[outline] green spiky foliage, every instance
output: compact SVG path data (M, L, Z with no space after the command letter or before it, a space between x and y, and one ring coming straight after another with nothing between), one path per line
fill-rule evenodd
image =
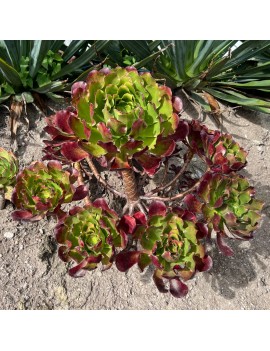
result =
M71 83L75 81L78 77L85 77L91 68L88 62L95 57L100 49L104 49L109 41L95 41L91 46L84 40L80 41L76 40L71 41L67 47L64 40L53 41L51 40L0 40L0 103L12 96L15 101L30 103L34 102L34 97L33 93L43 94L47 95L50 99L58 100L62 98L58 93L69 89Z
M246 165L246 160L247 152L236 142L235 142L230 134L224 134L216 130L210 130L205 125L201 125L198 121L194 120L189 123L188 144L193 151L203 158L212 171L217 172L221 172L225 174L229 173L233 171L238 171Z
M33 163L18 174L16 184L12 196L12 201L18 210L15 210L12 214L13 219L18 220L31 220L29 221L39 220L47 214L61 214L60 208L61 204L66 203L84 198L86 196L87 190L84 185L75 188L74 184L78 177L77 170L73 169L64 170L59 162L55 161L51 161L46 165L43 163L38 161Z
M269 54L270 40L248 40L244 41L232 40L142 40L138 41L122 40L112 42L106 49L106 53L110 55L112 61L116 64L121 64L122 60L116 53L117 46L119 51L125 48L137 60L134 64L135 68L146 67L157 79L166 79L166 84L175 89L184 89L187 95L206 112L217 112L218 104L216 100L270 114L270 102L268 96L270 88L270 67Z
M13 153L6 150L4 148L0 148L0 192L3 192L6 199L10 199L12 189L15 182L19 167L18 161L14 154Z
M59 256L64 262L76 262L75 266L69 269L69 275L76 277L81 276L85 274L86 270L92 270L96 268L99 262L103 265L105 269L110 268L113 262L115 254L115 247L121 246L121 238L119 233L116 228L116 222L118 218L117 214L109 208L103 199L98 199L91 205L83 207L76 207L69 211L69 214L56 226L56 236L57 242L61 245L58 250Z
M261 216L260 212L263 206L262 202L254 198L255 192L254 188L250 186L248 180L241 176L234 173L227 175L206 173L202 181L198 190L198 194L204 201L202 208L202 212L210 230L214 229L216 232L220 233L224 236L234 236L244 239L252 238L252 233L257 227Z
M92 71L89 75L86 82L75 83L72 88L73 103L75 110L70 108L47 119L48 126L45 130L52 136L52 141L48 141L49 146L45 149L48 158L65 158L72 161L79 161L89 155L96 157L110 169L132 168L131 159L135 158L149 174L153 174L160 163L162 157L170 155L175 147L175 141L185 137L187 132L185 123L180 133L175 133L177 129L181 127L177 113L177 104L172 96L171 90L165 86L159 86L149 73L139 74L135 68L131 67L123 68L118 67L112 70L106 68L99 71Z

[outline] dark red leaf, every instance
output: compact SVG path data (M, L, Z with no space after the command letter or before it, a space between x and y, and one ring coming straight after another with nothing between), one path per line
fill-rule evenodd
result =
M62 166L60 162L55 160L51 161L49 161L47 165L48 169L55 169L62 170Z
M72 162L75 162L80 161L86 157L90 155L79 147L77 142L67 142L63 144L61 150L62 155Z
M174 279L170 279L170 292L173 296L177 298L181 298L187 295L188 291L188 287L178 278L172 278Z
M103 140L107 142L112 140L112 135L110 129L104 124L106 123L101 122L97 124L97 127L99 131L102 136Z
M175 149L175 141L171 139L167 138L168 139L162 138L158 138L157 141L155 148L151 150L151 154L152 153L158 156L163 157L170 156L173 152Z
M125 272L138 262L139 256L141 252L139 251L130 251L128 252L120 252L116 257L116 266L119 271L124 272Z
M163 268L159 261L157 257L153 255L151 255L151 260L152 262L155 266L156 267L159 269L162 269Z
M134 217L128 215L124 215L121 219L117 227L120 230L124 231L124 233L128 234L132 234L134 230L136 227L136 221Z
M16 210L11 213L11 216L14 221L15 220L31 220L29 219L33 218L33 214L31 212L24 210Z
M101 141L100 140L97 144L103 148L109 153L112 153L113 154L117 152L118 150L116 146L111 142L106 142L106 143Z
M217 239L217 245L220 251L226 256L233 256L234 254L233 250L225 243L224 238L222 234L222 233L219 232L218 231L216 241Z
M65 262L70 262L71 260L71 259L68 254L69 253L69 249L65 246L60 246L58 249L58 255L61 260Z
M197 213L201 212L202 203L201 202L197 200L196 196L192 194L185 195L184 202L189 210L193 212Z
M124 68L126 69L125 70L128 72L135 71L133 72L138 72L136 68L132 66L128 66Z
M159 167L161 162L161 158L150 155L144 154L139 155L141 156L134 156L139 163L143 168L147 174L151 176L155 174L157 171Z
M206 255L202 258L198 257L199 256L194 256L194 259L196 263L196 269L200 272L208 271L212 268L213 264L212 258L210 256Z
M78 201L83 199L88 195L89 191L87 187L88 186L82 185L81 185L77 187L73 196L72 201Z
M69 210L69 214L72 216L76 215L78 213L83 211L83 208L78 206L77 206L73 207L73 208Z
M181 120L180 120L177 128L175 132L171 137L174 141L181 141L185 139L189 133L189 126L188 122Z
M93 206L97 208L101 208L103 210L107 211L111 211L105 199L103 198L99 198L97 199L93 202Z
M148 212L149 217L156 216L156 215L165 216L166 214L167 208L165 204L161 201L153 201L149 207L149 214Z
M198 235L196 235L198 239L202 239L207 237L209 233L208 228L206 224L201 222L197 222L196 224L197 230L198 228L197 234Z
M133 216L135 219L137 224L146 225L147 221L146 216L141 212L139 211L135 213L134 212Z
M157 269L154 273L153 278L154 281L159 291L159 292L163 293L167 293L168 292L168 288L167 290L165 283L167 281L163 278L162 277L158 272L158 271Z
M59 128L59 130L71 135L74 134L72 129L70 128L69 121L70 116L74 114L67 110L60 110L55 115L51 117L53 121L56 128Z

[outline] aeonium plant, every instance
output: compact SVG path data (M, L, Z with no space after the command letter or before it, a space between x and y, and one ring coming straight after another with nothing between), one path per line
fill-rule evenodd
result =
M14 154L12 152L8 151L3 148L0 148L0 209L3 209L5 204L5 200L10 200L13 187L19 167L18 161Z
M160 292L169 292L176 298L185 296L188 291L187 281L199 272L208 271L214 263L206 247L206 241L215 240L220 251L228 256L234 254L225 241L235 239L249 240L258 226L263 203L255 198L255 191L244 177L237 173L246 165L247 152L228 134L211 130L197 121L186 121L181 118L182 100L173 96L169 88L156 82L149 72L139 72L133 67L112 69L105 68L99 71L92 71L84 82L76 82L72 88L72 105L48 118L45 130L50 138L45 143L43 162L37 161L19 173L12 199L17 209L13 214L13 219L26 220L39 220L48 215L54 215L58 222L55 231L55 238L59 245L58 255L68 266L68 272L73 277L81 277L89 270L110 268L115 262L119 271L125 272L135 264L141 271L153 267L153 280ZM102 198L95 199L85 184L92 182L93 176L106 191L112 193L114 201L109 204ZM158 171L163 180L147 192L145 186L149 179L154 179ZM116 171L122 178L117 188L110 185L110 175ZM196 166L195 156L205 165L200 177L191 171ZM67 209L66 204L78 200L86 202Z

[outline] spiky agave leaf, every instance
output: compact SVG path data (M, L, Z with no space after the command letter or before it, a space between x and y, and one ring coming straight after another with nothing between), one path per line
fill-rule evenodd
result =
M17 159L13 153L8 151L3 148L0 148L0 190L2 189L5 193L8 189L8 187L14 185L19 166L18 164L18 160Z
M183 127L184 133L176 129L185 122L180 123L177 113L181 107L179 99L172 99L171 90L165 86L159 86L148 72L139 74L134 67L116 68L111 70L107 68L97 71L93 71L88 75L87 82L76 82L72 89L73 104L78 111L62 111L47 119L48 125L46 131L52 136L52 141L48 143L47 153L52 157L52 144L55 148L55 155L59 157L59 151L66 158L73 160L81 160L89 154L98 159L101 157L105 158L110 168L114 169L131 168L130 160L134 158L138 161L148 174L153 174L159 166L162 157L171 155L175 147L175 141L185 137L188 131L185 124Z
M201 125L199 122L195 120L189 123L189 127L188 142L193 151L203 157L212 171L225 174L242 169L246 164L246 159L247 153L238 143L234 141L231 135L222 133L216 130L210 130L205 125Z
M87 195L87 188L83 185L76 188L73 184L75 183L78 177L78 172L74 169L64 170L58 161L51 161L46 165L41 162L34 162L18 174L15 187L12 196L12 201L18 210L15 210L12 214L13 219L18 220L39 220L44 217L47 213L56 213L59 209L61 204L79 200L83 198Z
M76 207L70 210L68 215L61 221L58 224L55 231L57 242L61 245L58 250L59 256L64 262L75 261L76 265L69 269L69 274L74 277L78 277L84 275L87 270L91 270L96 268L99 262L108 269L111 266L115 255L115 247L121 246L121 239L119 233L116 228L117 214L113 211L109 209L108 205L100 207L99 201L90 206L80 207Z
M229 175L215 174L208 172L205 175L198 189L198 195L203 201L202 212L210 230L214 230L222 236L231 236L231 234L241 239L250 239L254 230L257 228L261 217L260 212L263 206L262 202L254 198L255 192L254 188L251 187L247 179L234 173L230 173Z

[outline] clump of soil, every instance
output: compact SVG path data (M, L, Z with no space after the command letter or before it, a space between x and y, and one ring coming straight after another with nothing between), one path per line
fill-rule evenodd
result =
M248 242L237 241L229 243L236 254L232 257L225 257L219 253L215 247L211 248L214 265L210 272L199 274L192 280L188 282L189 293L184 299L175 299L169 294L160 294L151 279L151 267L141 274L135 266L123 275L114 267L102 273L99 269L87 273L85 277L75 279L67 275L67 267L58 257L56 244L53 231L55 220L51 218L32 223L16 222L11 219L10 215L14 208L10 202L0 213L0 279L1 283L0 298L0 309L268 309L270 305L270 243L269 222L270 210L269 181L270 165L269 138L270 120L268 115L242 110L231 112L227 109L223 115L223 131L231 133L242 146L249 151L248 164L242 174L248 177L257 190L257 197L265 201L264 215L260 229L256 232L253 240ZM34 161L42 158L42 141L46 136L43 130L45 123L44 117L33 107L27 117L29 121L29 131L26 124L21 123L18 129L17 142L13 146L22 168ZM125 201L114 197L92 178L89 183L92 199L104 196L119 214ZM10 150L10 133L7 124L7 110L0 105L0 146ZM109 173L104 172L104 176L108 178L111 185L122 190L122 181L117 172ZM147 184L141 184L149 190L162 179L162 171ZM197 112L190 107L183 114L184 118L198 118ZM207 118L205 122L210 128L217 129L211 119ZM55 104L51 107L57 110L63 107Z

